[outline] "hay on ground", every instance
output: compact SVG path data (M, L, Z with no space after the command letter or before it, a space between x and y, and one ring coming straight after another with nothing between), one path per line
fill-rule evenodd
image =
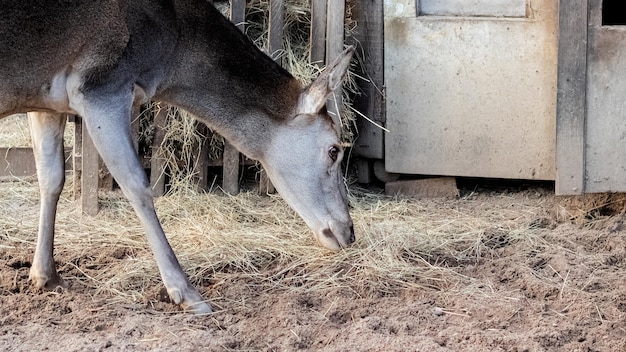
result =
M220 291L229 288L234 281L245 282L256 290L276 292L321 292L343 288L364 296L399 293L403 289L420 288L458 292L469 288L459 286L461 277L453 268L480 260L483 251L508 241L537 241L535 219L542 214L542 204L508 206L481 209L480 200L428 201L415 202L366 193L352 189L352 213L358 238L355 246L340 252L330 252L317 245L303 221L277 195L268 197L250 193L243 193L235 197L212 194L179 193L157 199L157 210L171 244L193 283L204 288L204 293L217 308L226 303L220 301ZM143 304L158 299L158 292L162 286L156 265L139 222L128 203L119 192L100 193L102 210L96 217L81 216L70 197L68 184L61 200L57 223L56 256L61 274L71 285L83 285L93 289L94 294L116 303L122 302ZM7 249L22 249L19 253L32 253L36 241L38 203L36 184L18 183L0 184L1 217L0 246ZM475 216L478 208L482 215Z

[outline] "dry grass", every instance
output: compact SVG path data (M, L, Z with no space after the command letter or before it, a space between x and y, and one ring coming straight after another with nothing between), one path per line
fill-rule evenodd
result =
M362 296L392 294L405 289L419 287L431 289L460 291L458 284L462 278L454 267L479 260L494 238L509 241L537 241L535 219L543 214L542 204L509 207L505 196L499 201L505 205L494 207L477 199L414 201L395 199L354 190L351 198L353 217L358 240L354 247L337 253L327 251L316 244L303 222L286 205L279 196L260 196L255 193L243 193L235 197L213 194L178 193L159 198L156 204L163 226L180 261L195 285L211 287L210 300L219 306L219 291L235 281L244 282L258 291L289 292L322 291L343 288ZM102 211L95 217L80 216L66 190L61 201L57 224L56 253L62 275L72 284L84 285L113 302L148 302L156 297L161 285L158 271L138 221L128 203L117 192L101 194ZM37 192L35 184L15 182L0 184L0 219L3 231L0 235L0 248L34 248L37 223Z
M557 209L557 216L559 220L568 221L572 221L580 225L585 224L593 224L605 220L607 215L624 214L626 211L626 194L622 193L600 193L598 194L587 194L580 196L567 196L561 197Z
M27 119L26 114L16 114L0 119L0 146L5 147L31 147L31 141L30 132ZM66 146L72 146L74 138L74 125L68 122L64 136L64 142Z

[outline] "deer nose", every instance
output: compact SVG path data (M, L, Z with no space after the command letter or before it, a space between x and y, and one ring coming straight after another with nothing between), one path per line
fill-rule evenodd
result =
M349 228L349 234L342 230L341 236L337 236L337 234L330 228L323 229L321 233L323 238L319 238L320 242L326 247L330 249L337 250L350 246L355 240L353 227L352 224Z

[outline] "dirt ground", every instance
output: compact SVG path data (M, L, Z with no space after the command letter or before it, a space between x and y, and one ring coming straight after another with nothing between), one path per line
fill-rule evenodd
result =
M280 263L262 268L260 275L249 278L228 275L239 269L225 268L220 280L207 280L199 284L201 293L211 301L216 312L208 316L189 316L159 295L160 288L151 281L139 288L148 300L131 302L100 291L90 283L90 277L106 263L124 259L124 251L93 248L93 255L98 254L95 265L79 260L85 251L59 250L56 258L61 275L74 277L68 288L50 292L37 292L27 283L33 243L10 240L27 216L29 227L36 215L36 204L17 197L1 207L14 209L15 228L2 228L0 234L0 350L7 351L295 351L626 351L626 229L619 214L608 216L600 211L574 222L567 211L577 206L564 207L549 187L540 185L515 189L476 189L463 192L460 198L451 200L419 200L406 203L427 217L437 217L436 221L462 221L470 216L487 224L467 256L459 255L463 250L435 249L420 257L407 257L406 264L414 266L416 273L427 269L440 274L429 277L416 277L413 285L401 289L367 290L368 286L384 287L384 283L369 282L328 288L318 292L299 290L297 282L291 287L269 288L260 281L280 270ZM375 214L379 205L397 200L383 199L382 203L372 204L369 213ZM398 215L395 227L412 219ZM358 229L367 226L368 216L359 220Z

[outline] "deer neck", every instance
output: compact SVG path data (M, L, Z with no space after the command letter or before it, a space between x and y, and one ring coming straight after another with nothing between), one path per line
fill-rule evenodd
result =
M179 17L179 34L177 50L174 54L166 82L154 98L180 107L188 111L227 139L241 151L250 157L260 159L262 152L270 141L273 128L286 118L293 116L299 95L302 90L300 83L290 74L257 48L238 30L211 5L203 2L206 6L202 12L195 8ZM202 28L202 31L190 31L191 26L185 25L184 20L196 21L195 28Z

